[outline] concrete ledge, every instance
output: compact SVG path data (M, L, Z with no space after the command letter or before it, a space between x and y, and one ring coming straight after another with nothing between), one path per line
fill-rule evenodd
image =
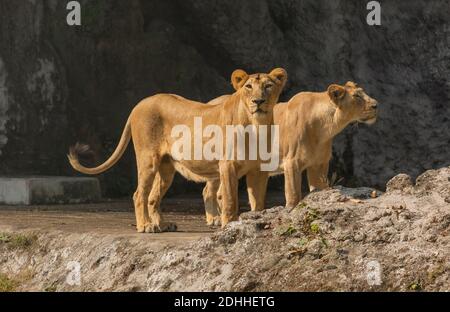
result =
M30 205L53 204L71 204L93 202L101 200L101 194L99 182L97 178L63 177L55 177L33 176L31 177L0 177L0 204L7 205Z

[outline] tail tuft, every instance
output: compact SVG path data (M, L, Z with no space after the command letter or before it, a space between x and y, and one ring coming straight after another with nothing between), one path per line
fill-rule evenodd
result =
M71 165L75 168L79 167L80 163L80 157L81 159L88 158L92 158L94 154L89 145L77 142L74 146L71 146L69 150L69 154L67 156Z
M125 150L131 139L131 130L130 121L128 120L118 145L113 153L107 161L100 165L94 168L89 168L84 166L80 164L80 157L84 161L88 157L95 158L95 155L88 145L84 144L77 143L69 149L68 159L72 167L76 170L82 173L90 175L96 175L104 172L113 166L122 156Z

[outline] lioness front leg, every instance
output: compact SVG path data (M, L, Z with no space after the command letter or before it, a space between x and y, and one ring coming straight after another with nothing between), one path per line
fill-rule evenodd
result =
M307 168L307 174L309 186L309 188L311 192L315 190L323 190L329 187L328 177L329 163L329 162L323 164L314 166Z
M220 176L220 188L219 196L221 212L221 217L222 227L224 227L230 222L238 220L238 179L234 165L228 161L224 161L219 164Z
M163 219L160 213L160 207L161 201L164 196L171 185L175 174L175 170L173 166L170 162L163 162L160 166L159 170L155 178L150 195L148 201L148 212L151 224L144 229L148 233L172 232L177 230L177 226L175 223L167 222L163 222Z
M298 204L302 198L301 190L302 176L302 172L299 166L295 162L291 161L285 161L284 172L285 186L286 208L293 208L298 205Z
M246 177L248 195L251 209L251 211L260 211L264 210L267 186L269 175L268 177L268 172L260 171L255 171L253 172L249 172Z
M218 191L220 184L220 180L209 180L203 190L203 197L205 208L206 217L207 225L211 226L215 225L216 226L220 225L220 209L217 196Z

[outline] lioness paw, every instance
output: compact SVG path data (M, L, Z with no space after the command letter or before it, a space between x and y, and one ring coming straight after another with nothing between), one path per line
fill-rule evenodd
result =
M208 215L207 222L207 226L212 226L210 227L219 226L221 225L221 221L220 216L210 217Z
M167 222L168 223L158 224L151 224L145 227L145 232L148 233L153 233L172 232L176 232L177 230L177 226L175 223Z
M145 233L146 231L146 227L144 226L136 226L136 229L137 233Z

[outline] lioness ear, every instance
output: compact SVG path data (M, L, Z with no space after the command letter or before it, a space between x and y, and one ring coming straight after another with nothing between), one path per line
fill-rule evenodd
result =
M328 87L328 94L329 96L336 105L338 105L340 100L344 98L346 93L346 89L345 88L341 86L336 84L333 84Z
M276 68L270 72L269 76L273 79L278 83L279 83L284 87L287 81L288 77L288 75L285 69L281 68Z
M231 81L233 86L236 91L240 89L245 83L248 80L249 76L244 70L238 69L232 73Z
M357 88L358 86L357 84L351 81L348 81L345 85L345 87L352 88Z

